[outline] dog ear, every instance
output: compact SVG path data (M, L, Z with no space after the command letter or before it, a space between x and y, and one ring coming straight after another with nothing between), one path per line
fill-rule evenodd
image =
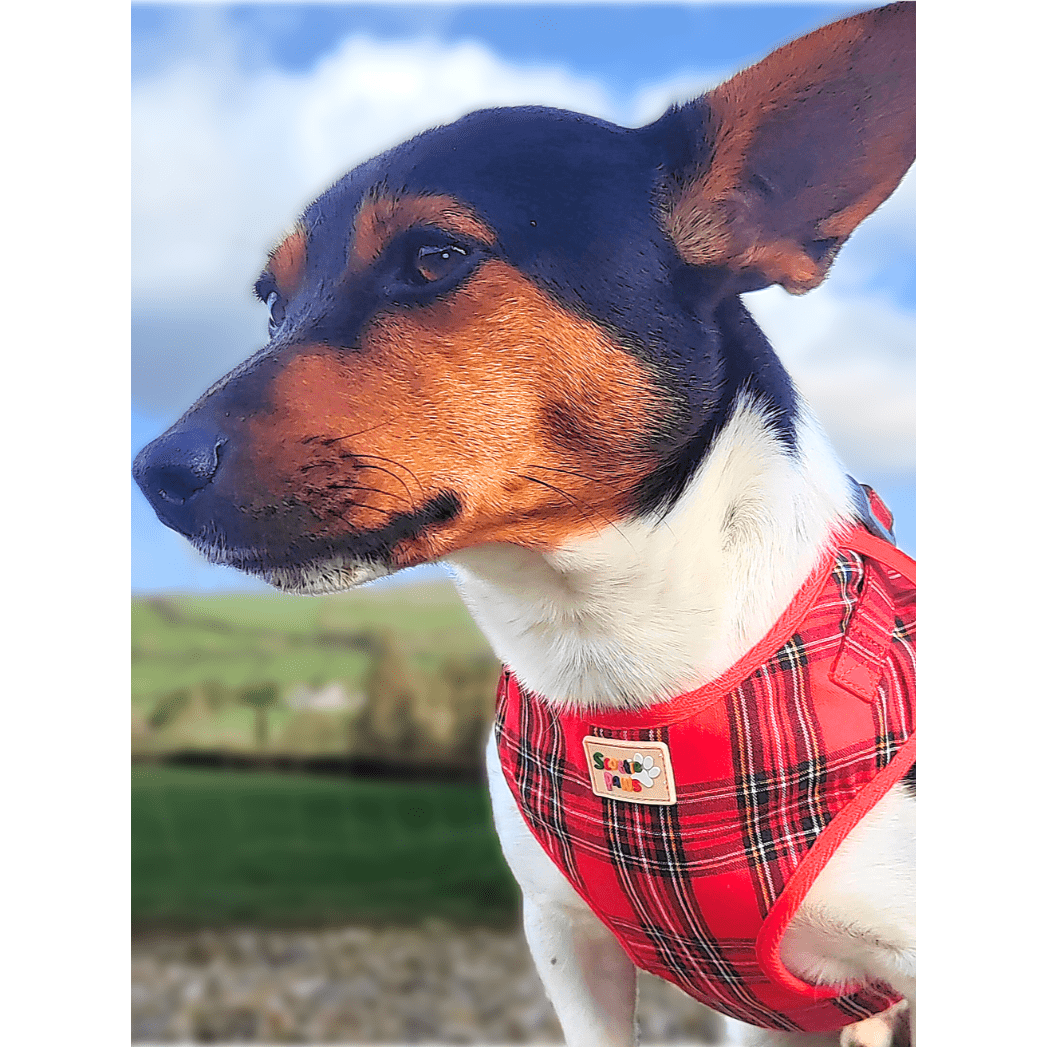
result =
M685 108L706 106L704 144L690 168L674 175L668 187L662 223L683 259L695 266L725 268L742 291L779 283L792 293L805 293L822 282L836 253L859 223L892 193L915 157L915 3L896 3L833 23L786 45Z

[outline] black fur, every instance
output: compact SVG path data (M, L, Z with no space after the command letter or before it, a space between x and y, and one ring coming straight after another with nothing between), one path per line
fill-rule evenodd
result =
M495 248L470 244L475 259L493 252L529 277L560 304L604 328L615 341L651 366L674 405L655 441L662 464L633 493L636 512L665 511L679 496L743 389L764 402L785 446L794 447L796 398L793 385L723 271L699 270L683 262L662 228L660 211L672 186L709 161L708 112L702 100L669 112L650 126L633 131L575 113L535 107L485 110L421 135L353 171L320 197L307 211L309 283L288 319L298 322L295 337L353 347L359 329L376 307L395 295L397 249L390 248L377 270L351 288L352 306L338 305L328 289L346 265L345 239L331 234L349 228L365 194L377 185L397 194L447 194L471 206L497 233ZM454 283L465 280L475 266L467 266ZM452 285L425 293L448 293Z

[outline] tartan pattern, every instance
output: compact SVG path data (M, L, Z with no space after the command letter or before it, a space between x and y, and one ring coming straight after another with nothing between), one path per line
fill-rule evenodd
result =
M544 739L541 747L513 745L512 740L499 738L499 746L504 766L507 756L511 753L513 782L531 798L532 829L547 852L558 854L557 863L569 877L576 876L569 833L562 805L559 801L559 784L565 775L566 767L561 727L557 718L545 703L534 700L535 696L527 693L528 700L520 703L520 737ZM499 697L504 693L510 674L505 671L500 682Z
M832 818L859 789L864 768L882 769L913 731L915 663L915 589L907 587L896 594L897 602L913 612L900 631L896 615L889 620L892 641L871 708L873 723L868 739L850 740L849 746L831 753L822 732L818 706L822 699L805 669L812 662L830 660L857 630L850 628L858 607L878 609L902 579L876 563L869 567L859 554L843 549L836 557L825 596L814 604L799 631L728 697L738 805L745 849L762 915L766 916L802 857Z
M697 714L660 720L665 726L644 726L644 714L554 713L541 698L522 689L508 672L499 687L496 735L506 778L524 816L544 849L621 943L637 966L667 979L717 1011L765 1028L805 1031L834 1030L886 1009L898 1000L885 985L869 985L825 999L825 989L799 992L767 973L755 943L760 927L821 833L883 769L914 731L915 586L886 564L841 547L800 624L735 687L717 692L716 682L694 694L708 697ZM627 741L663 741L669 746L677 787L677 804L661 807L597 797L591 790L580 739L587 734Z

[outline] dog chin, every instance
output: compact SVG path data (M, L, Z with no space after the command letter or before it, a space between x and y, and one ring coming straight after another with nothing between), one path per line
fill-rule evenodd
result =
M305 595L323 595L346 591L395 572L396 568L377 559L364 559L342 554L302 564L273 566L265 563L264 558L218 546L215 542L193 541L194 546L212 563L232 567L263 580L282 592Z
M284 567L259 571L261 577L280 591L304 595L320 595L343 592L392 573L393 569L381 562L360 560L342 557L298 567Z

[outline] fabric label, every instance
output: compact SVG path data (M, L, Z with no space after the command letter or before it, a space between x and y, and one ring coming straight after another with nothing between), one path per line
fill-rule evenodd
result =
M635 803L670 805L676 802L675 786L668 747L665 743L648 741L640 742L603 738L587 735L582 740L594 795Z

